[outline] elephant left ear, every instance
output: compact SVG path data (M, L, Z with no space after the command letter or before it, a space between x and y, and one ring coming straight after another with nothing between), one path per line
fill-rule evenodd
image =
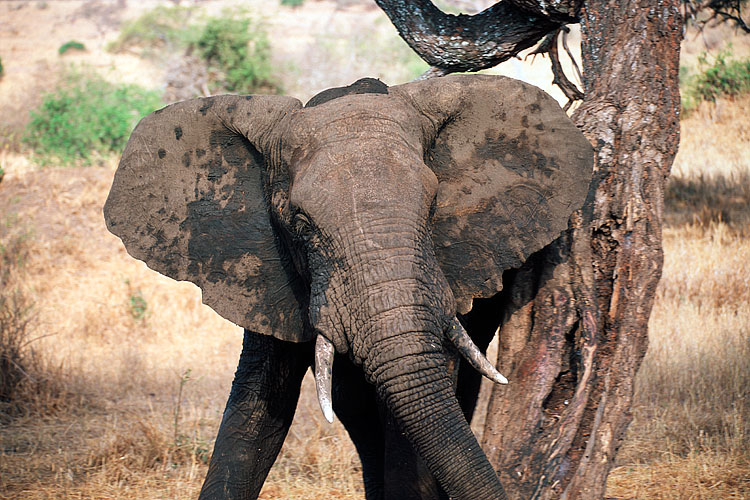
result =
M536 87L510 78L487 75L455 75L391 87L391 93L403 96L417 110L422 122L425 163L434 171L439 181L437 204L433 220L433 242L436 256L455 296L458 312L463 314L471 310L473 298L490 297L502 289L502 275L505 270L518 267L531 255L556 239L567 226L570 215L582 205L587 194L593 168L593 148L552 97Z
M299 100L278 96L236 96L229 95L189 100L171 105L144 118L134 130L125 149L104 209L108 229L121 238L128 252L155 270L174 279L191 281L202 289L204 302L225 318L243 327L287 341L310 340L304 325L305 288L275 232L265 192L266 167L264 154L279 135L283 118L301 107Z

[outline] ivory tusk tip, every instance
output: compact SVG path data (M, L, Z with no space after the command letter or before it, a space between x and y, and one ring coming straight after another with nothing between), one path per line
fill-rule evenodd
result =
M500 373L498 372L494 372L492 380L495 382L499 384L503 384L504 385L509 383L507 378Z
M334 420L334 414L333 410L330 406L322 407L321 405L321 409L324 417L328 422L328 423L332 424Z

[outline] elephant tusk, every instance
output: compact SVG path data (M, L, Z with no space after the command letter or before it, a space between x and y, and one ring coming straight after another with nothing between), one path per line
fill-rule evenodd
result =
M508 384L507 378L500 374L488 359L481 353L457 318L454 318L446 334L456 347L461 354L477 371L490 380L500 384Z
M315 363L315 382L318 399L323 415L328 422L332 423L334 419L334 415L332 401L332 367L334 355L334 346L327 338L319 334L316 340L314 361Z

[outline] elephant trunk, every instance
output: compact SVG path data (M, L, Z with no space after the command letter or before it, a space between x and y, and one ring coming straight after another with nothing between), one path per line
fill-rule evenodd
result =
M376 356L368 360L367 365L375 369L365 368L365 372L375 384L381 399L385 402L402 431L433 474L451 498L458 500L505 499L505 493L494 470L479 445L460 409L446 366L446 355L432 333L407 332L383 340L372 349Z

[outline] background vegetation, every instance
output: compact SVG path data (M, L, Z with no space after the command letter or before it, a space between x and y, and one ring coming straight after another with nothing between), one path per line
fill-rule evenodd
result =
M203 65L210 74L209 90L213 93L225 91L240 93L275 93L279 91L278 81L272 70L271 57L271 48L264 23L246 9L240 8L224 9L219 16L199 16L194 7L169 6L159 6L124 24L119 36L107 46L109 51L118 52L126 50L137 51L142 57L164 60L175 54L185 56L196 50L200 57L195 63Z
M706 52L702 52L698 58L698 69L697 73L691 73L684 66L681 72L681 88L683 108L688 113L695 110L702 102L708 102L715 103L718 97L735 97L750 91L750 59L736 59L732 57L731 45L728 48L720 51L714 56L709 56Z
M97 159L122 151L132 130L142 117L160 107L162 103L159 93L131 84L111 83L89 70L68 70L56 90L45 95L39 107L31 111L24 141L32 150L36 161L43 165L56 164L68 165L77 162L88 164Z
M0 13L12 28L0 33L6 71L0 83L0 128L0 164L6 173L0 191L0 498L196 498L241 348L241 331L201 304L197 288L162 277L128 256L119 241L105 230L101 212L123 142L137 118L175 95L198 95L231 85L230 68L243 68L261 46L277 85L304 100L325 87L347 84L366 74L393 84L407 81L425 69L377 10L364 2L306 2L295 9L268 5L266 21L251 12L227 15L224 0L187 8L129 1L127 11L112 10L114 3L51 2L42 10L27 2L0 2ZM750 96L746 82L750 42L721 29L687 36L683 53L683 95L690 100L682 124L681 146L665 196L665 266L650 325L652 342L637 381L634 418L609 483L609 499L750 498L750 157ZM328 425L320 415L311 381L307 378L294 425L260 498L266 499L362 498L358 458L340 423ZM546 60L507 62L499 71L550 87ZM68 40L79 40L88 50L57 53ZM19 149L13 134L29 137ZM90 65L70 73L68 65ZM253 38L261 26L266 37Z

